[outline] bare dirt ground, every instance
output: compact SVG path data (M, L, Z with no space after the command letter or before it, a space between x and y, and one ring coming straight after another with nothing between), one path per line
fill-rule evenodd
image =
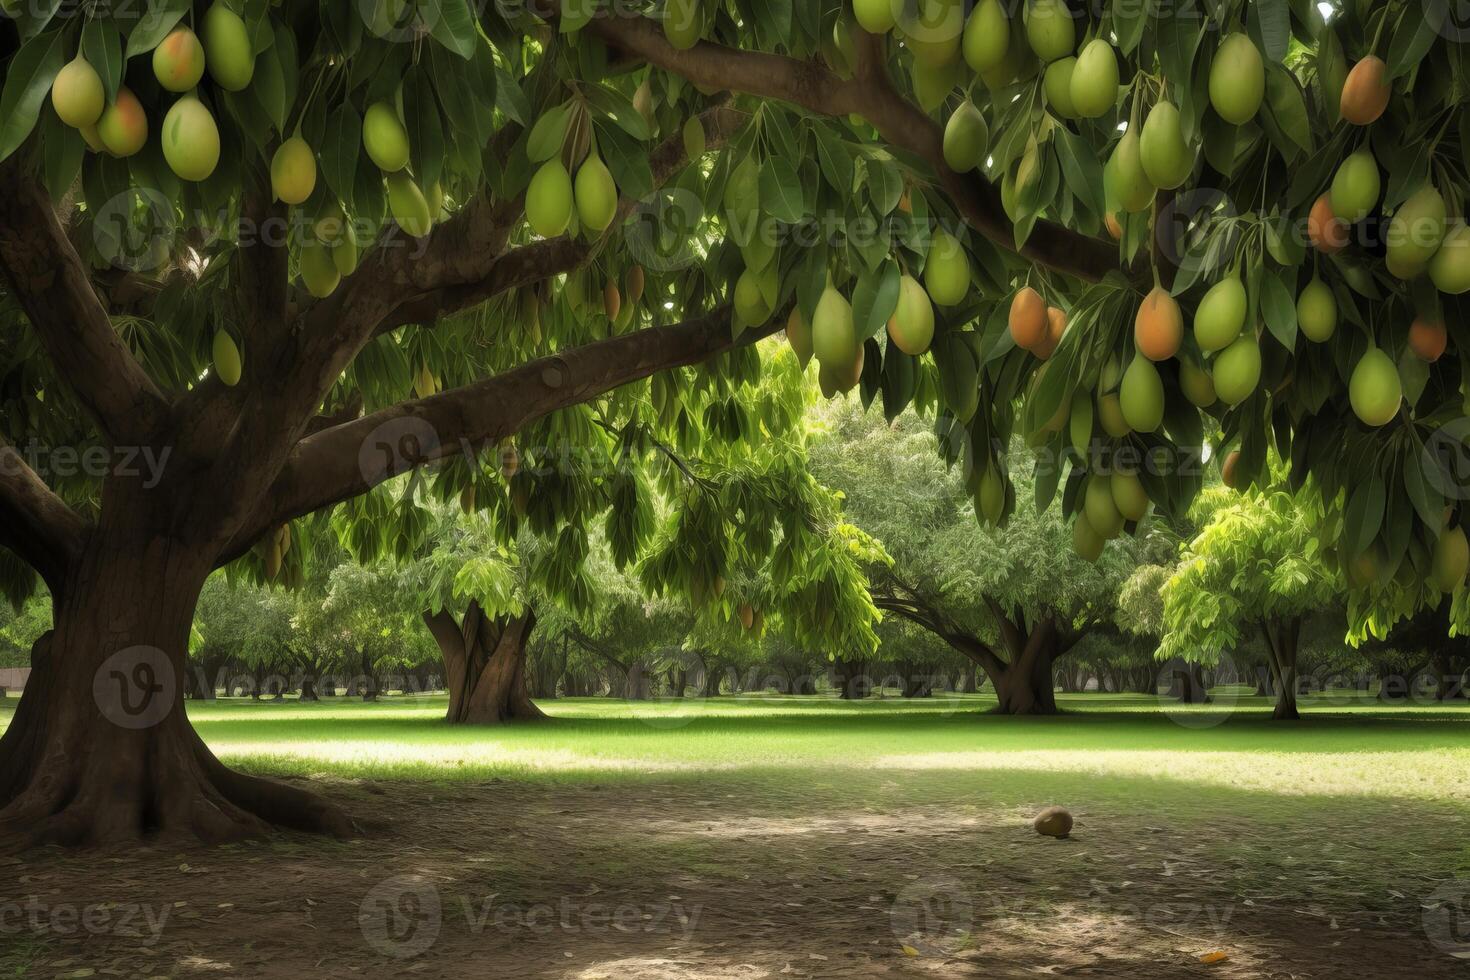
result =
M1337 810L1329 832L1311 818L1313 801L1286 802L1263 819L1259 807L1239 814L1208 800L1199 822L1116 804L1076 806L1077 828L1069 841L1042 840L1025 823L1034 807L931 788L919 793L875 776L853 801L852 787L804 787L747 780L681 779L599 785L498 782L453 785L329 784L329 790L378 827L356 842L337 843L292 836L220 849L158 847L126 853L35 852L0 864L0 975L31 977L541 977L567 980L728 980L877 977L1465 977L1470 963L1450 954L1458 909L1424 910L1439 866L1463 844L1463 813L1410 811L1382 803ZM1387 825L1405 841L1391 868L1354 844L1383 834Z

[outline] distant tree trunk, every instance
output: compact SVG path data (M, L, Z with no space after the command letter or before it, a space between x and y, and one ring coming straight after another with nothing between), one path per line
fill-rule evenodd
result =
M316 683L313 677L309 676L302 677L301 686L300 701L305 702L315 702L319 700Z
M526 642L535 625L535 613L528 609L523 616L494 619L487 616L477 601L472 601L460 623L446 610L423 613L424 620L444 656L445 673L450 699L446 720L453 724L499 724L515 720L533 720L546 717L530 698L526 681Z
M1273 715L1275 720L1298 720L1300 716L1297 705L1299 682L1297 671L1297 657L1301 618L1294 617L1285 621L1273 620L1263 621L1262 625L1273 681L1276 687L1277 697Z
M865 662L839 658L834 661L834 677L842 700L862 700L871 694L871 680L867 675Z
M977 667L973 663L965 667L962 672L958 689L959 693L964 694L972 694L977 692Z

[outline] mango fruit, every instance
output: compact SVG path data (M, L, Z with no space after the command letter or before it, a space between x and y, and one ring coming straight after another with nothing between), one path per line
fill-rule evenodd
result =
M303 283L311 295L319 299L328 297L334 292L340 283L341 275L334 261L331 247L319 241L313 236L306 236L301 245L300 258L300 270Z
M1139 353L1156 362L1168 360L1177 354L1183 339L1183 316L1179 305L1168 291L1161 286L1156 286L1143 300L1135 319L1135 345Z
M363 117L362 141L364 149L373 163L386 173L393 173L404 169L409 164L410 148L407 133L394 107L388 102L380 101L369 106Z
M1351 226L1337 215L1333 207L1330 193L1319 196L1308 215L1308 238L1315 248L1325 254L1334 254L1346 248L1350 241Z
M1442 357L1447 347L1447 331L1443 320L1431 317L1416 317L1409 330L1408 342L1409 348L1417 358L1427 363L1434 363Z
M1376 56L1370 55L1355 65L1349 73L1344 84L1340 101L1341 116L1347 123L1360 126L1367 126L1378 120L1386 111L1392 91L1385 62Z
M1048 328L1047 306L1042 296L1032 287L1027 286L1018 291L1013 298L1008 317L1008 327L1013 340L1019 348L1034 351L1046 341Z
M1265 65L1260 52L1248 35L1237 32L1228 36L1222 41L1211 65L1208 87L1211 105L1222 119L1234 125L1242 125L1254 118L1264 101L1265 85Z
M1026 9L1025 22L1027 38L1031 48L1043 63L1051 62L1073 53L1076 47L1076 24L1071 11L1063 0L1033 0Z
M1043 86L1047 103L1054 115L1064 119L1078 118L1078 113L1073 99L1071 87L1077 63L1077 57L1069 56L1051 63L1046 67L1043 79Z
M286 140L277 149L273 155L270 168L272 188L275 198L289 205L299 205L309 199L315 188L318 174L317 164L312 147L298 134Z
M982 74L993 71L1003 65L1010 43L1010 21L1000 0L982 0L974 8L966 24L962 40L963 59L974 72Z
M1470 542L1461 526L1444 529L1438 537L1432 554L1431 571L1427 581L1438 591L1451 594L1459 590L1470 571Z
M833 286L829 285L824 291L813 314L812 333L813 350L818 361L825 367L841 370L849 368L856 360L860 346L857 339L851 306L845 297Z
M177 93L187 92L197 87L205 72L205 54L203 46L195 33L187 27L179 26L169 33L153 51L152 64L157 81L166 90Z
M1136 473L1115 470L1111 476L1111 490L1116 508L1127 522L1140 522L1146 516L1150 501L1142 482Z
M1311 342L1322 343L1331 338L1335 331L1338 318L1337 302L1332 289L1318 277L1314 278L1303 290L1297 302L1297 316L1300 330Z
M808 327L799 308L794 307L789 314L785 329L785 335L802 368L806 367L814 355L812 332Z
M240 352L233 339L226 330L217 330L213 338L212 345L212 358L215 373L226 386L233 387L238 384L242 373L242 362Z
M1142 164L1140 126L1130 124L1117 145L1110 161L1112 186L1104 188L1111 199L1115 200L1123 210L1132 213L1139 213L1148 209L1154 200L1156 189L1150 182ZM1110 173L1105 171L1105 184Z
M918 281L906 274L901 277L897 306L887 323L888 334L892 342L903 352L915 356L925 353L931 345L935 327L935 316L930 298Z
M1085 561L1093 564L1099 560L1106 546L1106 541L1091 526L1083 514L1078 514L1073 523L1073 546L1075 553Z
M1119 393L1120 403L1124 419L1131 430L1144 433L1151 433L1157 430L1162 423L1164 410L1164 389L1159 373L1151 361L1139 353L1124 373Z
M591 154L579 168L576 176L574 192L579 221L584 228L595 233L602 233L611 223L618 207L618 191L610 171L598 156Z
M687 50L695 46L701 38L704 30L704 13L701 0L667 0L663 9L663 28L666 39L676 49Z
M218 163L221 151L219 130L213 116L197 97L189 95L177 100L165 115L161 131L161 141L164 157L171 170L183 180L200 181L207 179L214 171Z
M386 178L390 211L398 225L410 236L416 238L426 237L431 232L433 224L430 209L426 198L418 184L407 172L390 173Z
M1212 368L1212 376L1218 399L1233 408L1248 399L1258 388L1261 375L1262 362L1259 344L1254 333L1248 331L1217 355Z
M932 301L941 306L954 306L963 301L971 286L971 270L968 257L959 241L941 229L936 229L931 242L924 271L925 286Z
M913 0L913 6L900 6L897 25L916 61L932 66L946 65L958 62L965 19L964 0Z
M1194 156L1184 139L1179 111L1171 102L1161 101L1152 108L1144 124L1140 142L1140 157L1145 175L1154 187L1169 190L1177 189L1186 182L1194 166Z
M1456 220L1450 227L1439 250L1429 264L1429 274L1436 288L1445 293L1453 295L1462 295L1470 291L1470 226L1461 220Z
M95 125L99 122L106 105L104 87L100 76L86 59L80 55L63 66L53 81L51 91L51 100L57 115L63 123L78 129Z
M745 269L737 280L733 296L734 309L737 320L743 327L754 327L762 325L769 319L773 311L771 301L767 299L768 293L774 296L777 272L773 267L766 270Z
M1111 480L1105 476L1093 475L1087 480L1084 492L1084 511L1087 522L1097 534L1106 540L1110 540L1119 536L1124 528L1125 519L1117 507L1112 490Z
M1350 403L1357 417L1366 425L1378 428L1390 421L1398 414L1403 395L1401 380L1393 360L1381 349L1373 347L1365 353L1353 370L1349 384Z
M1330 192L1332 210L1337 217L1351 224L1362 220L1368 216L1377 205L1381 192L1381 179L1377 162L1369 149L1365 148L1353 153L1340 165L1334 177Z
M1236 274L1229 274L1206 293L1197 309L1194 324L1195 338L1202 350L1209 352L1223 350L1236 340L1245 326L1248 304L1246 289L1241 279Z
M943 141L943 154L947 165L957 173L966 173L981 165L987 156L989 141L989 130L983 115L967 98L951 116L946 125Z
M1446 233L1447 209L1443 196L1432 186L1426 185L1399 206L1390 221L1386 237L1387 249L1387 267L1392 274L1402 279L1412 279L1422 273L1442 246Z
M535 232L543 238L554 238L562 235L570 224L573 207L573 190L571 178L560 160L555 158L543 164L532 178L526 194L526 212L528 221Z
M255 56L248 30L243 19L217 0L204 15L202 26L202 44L205 56L205 65L217 85L228 91L241 91L248 87L253 78Z
M1094 39L1084 46L1077 59L1077 64L1071 75L1070 86L1071 102L1077 116L1081 118L1099 118L1112 111L1117 102L1119 86L1119 68L1116 54L1111 44L1101 39Z
M1219 400L1212 376L1191 357L1181 357L1179 378L1181 391L1192 405L1202 409L1209 408Z
M104 109L97 123L97 133L107 151L118 157L128 157L140 151L147 142L148 126L146 114L141 104L131 90L124 86L119 88L114 102Z
M855 18L860 26L868 32L881 35L887 33L893 29L896 23L894 0L853 0L853 10Z

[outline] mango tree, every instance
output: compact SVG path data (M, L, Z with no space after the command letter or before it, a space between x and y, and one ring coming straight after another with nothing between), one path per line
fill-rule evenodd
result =
M1054 713L1053 668L1087 630L1110 622L1117 589L1132 567L1132 549L1115 548L1094 564L1072 554L1071 533L1055 505L1038 513L1034 508L1016 509L1000 528L1003 499L993 500L985 477L948 471L935 449L935 437L910 414L888 424L875 413L850 404L840 406L823 419L829 432L813 448L813 469L823 482L846 493L851 517L880 541L893 561L869 570L877 607L930 631L980 667L994 687L1002 714ZM1016 475L1020 493L1033 491L1030 474Z
M1055 447L1065 426L1099 453L1039 484L1042 504L1065 482L1063 513L1076 516L1105 464L1137 477L1159 511L1181 514L1200 483L1192 451L1207 429L1241 445L1240 476L1257 475L1271 443L1330 504L1345 497L1345 562L1379 547L1379 588L1400 564L1427 575L1447 490L1413 475L1459 401L1460 361L1440 358L1469 280L1456 88L1464 57L1442 6L1411 0L1329 6L1302 0L1223 0L1192 16L1153 18L1139 3L981 2L967 18L959 0L863 0L855 7L748 0L502 5L163 0L118 11L44 3L9 13L0 36L0 268L28 326L3 334L6 413L0 540L50 586L56 630L36 650L37 676L0 747L0 825L19 840L96 841L178 830L223 839L276 823L346 833L346 815L304 792L231 773L214 760L178 711L120 736L91 690L136 679L144 712L177 684L194 601L211 568L237 560L277 565L282 524L359 495L390 476L507 438L533 419L680 365L710 362L722 376L754 377L753 341L786 325L828 392L860 386L895 411L920 396L967 436L979 472L1001 475L1014 431ZM37 462L32 443L102 451L79 480ZM1097 493L1075 539L1088 555L1123 528ZM136 463L168 454L156 480ZM663 384L663 405L680 403L682 387Z
M1344 587L1334 559L1330 560L1322 545L1330 524L1313 498L1300 498L1284 490L1245 493L1224 507L1213 507L1213 517L1187 547L1176 570L1162 589L1165 632L1159 653L1160 657L1177 656L1194 663L1216 663L1220 655L1237 647L1249 631L1264 641L1277 698L1273 716L1278 719L1297 719L1298 661L1304 620L1329 605ZM1223 498L1231 492L1217 487L1208 493Z

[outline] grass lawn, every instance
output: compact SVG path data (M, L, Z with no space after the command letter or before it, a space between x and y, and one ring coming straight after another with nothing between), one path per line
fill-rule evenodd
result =
M235 767L316 784L364 819L369 832L346 845L289 835L227 849L160 849L98 861L49 851L26 857L26 882L0 890L0 904L39 891L60 897L166 895L183 904L171 927L145 949L121 944L103 965L127 975L201 975L216 967L251 976L313 968L315 945L328 944L345 972L375 974L389 965L459 974L492 953L507 976L744 980L764 976L1014 976L1053 972L1130 976L1463 975L1450 907L1470 909L1470 708L1386 707L1350 696L1309 698L1303 722L1273 723L1266 700L1226 693L1212 706L1183 709L1143 696L1062 696L1063 717L995 718L983 696L845 703L825 698L756 697L634 703L594 699L545 702L551 720L490 730L443 725L444 699L190 704L190 717L213 750ZM407 958L363 930L374 887L429 887L438 906L434 942ZM681 921L679 930L569 928L492 925L475 911L566 906L583 911L606 903L635 910L639 923ZM65 975L67 966L98 967L68 937L31 932L10 942L9 956L28 975ZM1028 817L1050 803L1071 807L1078 823L1070 841L1044 841L1029 830Z

